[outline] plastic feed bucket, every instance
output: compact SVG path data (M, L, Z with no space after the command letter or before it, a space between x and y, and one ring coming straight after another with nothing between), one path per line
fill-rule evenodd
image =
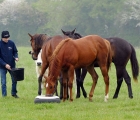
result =
M24 68L14 68L11 70L12 76L13 76L15 81L20 81L24 80Z

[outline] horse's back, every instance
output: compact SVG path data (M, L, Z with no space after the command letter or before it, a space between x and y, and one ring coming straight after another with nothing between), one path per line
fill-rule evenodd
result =
M89 35L87 36L86 36L82 38L78 39L74 41L75 40L70 40L68 41L63 49L63 51L65 51L66 56L68 56L71 62L72 60L70 59L76 59L73 61L77 61L76 66L80 65L81 66L86 64L87 65L92 64L95 59L99 60L97 59L106 59L108 52L109 52L108 47L106 44L105 40L99 36L95 35ZM68 54L69 52L69 56Z
M106 38L114 48L115 47L116 50L121 50L122 51L122 50L127 50L125 52L130 51L131 47L130 43L127 41L121 38L118 38L118 37ZM116 46L116 47L115 47Z
M93 53L98 53L98 55L100 51L102 54L103 50L109 49L107 47L106 41L105 43L104 39L97 35L89 35L87 36L86 36L82 38L78 39L75 41L74 42L76 43L76 47L80 49L80 51L82 47L82 51L85 51L83 53L87 51L87 50L90 51L95 52Z
M66 38L69 38L63 35L56 35L52 37L50 41L50 45L52 50L54 50L59 43Z
M127 60L129 59L132 52L132 49L130 43L129 43L125 40L121 38L116 37L112 37L110 38L106 38L110 43L113 55L113 62L117 62L120 61L120 63L124 64L122 60ZM123 61L125 62L127 61Z
M56 35L52 37L51 38L51 39L44 44L42 50L43 57L42 60L44 57L44 61L48 59L45 58L48 57L49 58L52 54L56 47L63 39L68 38L66 36L62 35Z

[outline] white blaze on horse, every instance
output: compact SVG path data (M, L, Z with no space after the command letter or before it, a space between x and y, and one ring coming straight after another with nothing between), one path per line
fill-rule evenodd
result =
M39 55L38 53L38 58L39 59L35 60L36 70L37 78L38 78L41 72L42 62L41 56L42 50L41 49ZM43 89L45 89L45 85L44 87L45 83L45 79L44 76L48 76L48 69L46 69L46 70L43 77L42 76L41 89L41 95L43 95Z

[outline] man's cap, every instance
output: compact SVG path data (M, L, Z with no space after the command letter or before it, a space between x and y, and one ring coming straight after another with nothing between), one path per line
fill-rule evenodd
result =
M9 32L7 31L2 31L1 38L9 38L10 36Z

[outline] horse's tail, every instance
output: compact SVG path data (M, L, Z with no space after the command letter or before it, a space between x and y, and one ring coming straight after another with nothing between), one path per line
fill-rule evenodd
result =
M108 48L108 52L107 65L107 69L108 71L110 67L112 62L112 54L111 49L110 42L109 42L105 39L106 40L106 44Z
M136 53L134 47L130 44L132 51L130 58L131 65L133 78L135 82L136 81L137 82L138 81L137 77L139 76L139 68L138 61L136 55Z

